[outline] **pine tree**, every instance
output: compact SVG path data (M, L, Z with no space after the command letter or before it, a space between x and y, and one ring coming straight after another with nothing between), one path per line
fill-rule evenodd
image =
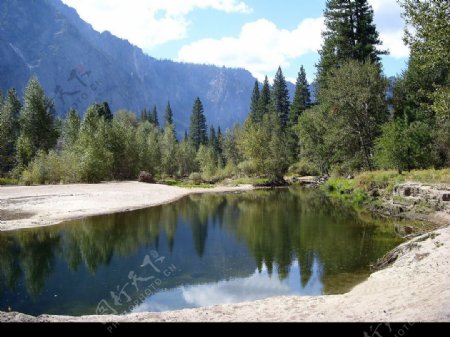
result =
M149 112L144 108L141 112L140 119L141 123L144 123L145 121L149 121Z
M113 119L113 115L107 102L104 102L99 106L98 111L100 117L104 117L106 121L112 121Z
M0 172L9 172L13 167L15 162L16 144L20 132L19 123L19 117L21 106L21 104L14 89L10 89L7 94L4 101L0 101ZM0 99L2 99L1 95Z
M258 120L262 120L263 116L268 114L269 112L271 100L270 87L268 79L268 77L266 76L261 90L259 99L258 116Z
M173 112L171 108L170 102L168 102L166 107L165 114L165 126L169 125L173 125L174 124L173 117Z
M260 93L259 84L257 80L256 79L251 99L250 114L251 120L256 123L261 121L261 116L259 108Z
M207 133L206 119L204 113L203 105L200 99L201 98L197 98L194 104L191 117L190 129L189 133L191 142L198 151L200 145L206 145L208 140Z
M297 124L299 118L304 111L311 106L311 101L308 80L307 82L306 74L305 70L303 66L301 66L296 83L295 95L290 109L290 116L289 120L291 127Z
M285 130L288 123L290 106L289 93L286 81L282 71L281 67L279 67L274 79L274 83L272 89L272 94L271 99L273 111L280 120L281 130Z
M155 105L152 111L152 115L151 116L153 117L151 117L153 124L157 127L161 126L160 125L159 122L157 109L156 105Z
M326 4L326 8L324 13L325 19L326 30L323 34L324 40L323 48L320 52L321 59L318 65L318 78L319 88L326 85L326 79L332 69L337 69L343 61L351 59L364 62L368 59L377 64L381 70L380 59L380 55L386 54L386 51L377 50L376 46L381 44L377 30L373 22L373 10L367 0L328 0Z
M19 138L22 145L26 144L28 148L21 147L17 150L24 151L19 156L21 165L27 165L34 155L40 150L47 152L55 146L58 138L58 132L56 128L55 117L55 112L54 105L51 99L46 96L43 89L39 83L36 77L32 77L27 86L25 93L24 105L21 110L20 116L21 134Z
M217 135L216 140L215 147L218 157L218 163L219 169L222 169L225 165L225 159L223 153L223 147L224 137L223 135L220 127L218 127Z
M216 145L217 138L216 137L216 132L214 126L211 126L210 129L208 141L210 147L214 149Z

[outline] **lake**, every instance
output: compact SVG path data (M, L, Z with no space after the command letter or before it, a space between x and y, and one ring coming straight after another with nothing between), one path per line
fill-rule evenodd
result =
M402 241L395 234L392 222L361 214L339 202L328 198L319 191L296 188L272 190L260 190L242 193L188 196L174 203L137 211L88 218L50 227L4 233L0 233L0 310L11 310L36 315L43 313L69 315L122 314L131 312L162 311L248 301L283 295L315 295L345 293L370 275L370 265Z

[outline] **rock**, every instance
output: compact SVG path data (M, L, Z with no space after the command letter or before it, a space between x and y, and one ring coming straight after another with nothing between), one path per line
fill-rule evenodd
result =
M411 187L406 187L404 190L404 196L408 197L411 196L412 192Z
M404 229L404 233L407 235L413 234L414 230L413 227L409 226L404 226L403 229Z
M443 194L442 199L444 202L450 202L450 194L445 193L447 194Z
M397 234L403 237L410 235L414 233L414 228L410 226L406 226L399 224L395 224L395 227L394 227Z
M156 182L152 175L149 172L143 171L139 173L138 181L144 183L155 184Z

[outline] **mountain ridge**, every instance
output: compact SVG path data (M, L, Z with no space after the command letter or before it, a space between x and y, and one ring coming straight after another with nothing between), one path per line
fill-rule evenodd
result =
M53 97L58 115L63 116L72 107L82 114L90 104L96 102L107 101L113 111L124 109L138 113L145 108L150 109L156 104L161 119L166 103L170 100L174 113L174 120L178 131L183 132L188 128L192 106L196 97L200 97L204 104L208 124L225 128L244 121L248 113L251 94L255 79L248 70L176 62L168 60L159 60L147 55L139 48L107 32L100 33L94 30L90 24L82 20L74 9L57 0L30 1L26 0L5 0L0 5L0 82L0 88L3 92L12 87L23 94L27 81L35 73L49 96Z

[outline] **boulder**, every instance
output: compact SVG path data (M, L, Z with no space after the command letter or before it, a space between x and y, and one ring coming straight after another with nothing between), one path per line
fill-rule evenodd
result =
M155 184L156 182L154 178L149 172L143 171L141 172L140 172L138 177L138 181L144 183Z

